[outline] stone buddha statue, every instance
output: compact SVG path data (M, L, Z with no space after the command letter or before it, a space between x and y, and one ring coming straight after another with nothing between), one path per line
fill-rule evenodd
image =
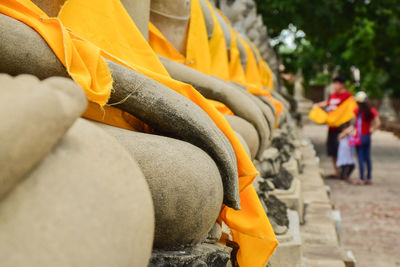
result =
M190 101L174 91L138 73L111 61L106 61L114 79L113 90L109 103L122 102L115 106L135 116L151 126L159 135L152 135L124 130L102 124L98 124L102 130L85 120L78 119L81 126L76 129L72 138L85 127L90 129L87 134L82 134L82 138L87 139L96 131L98 137L90 141L92 146L96 144L95 140L102 139L105 148L108 141L122 151L116 156L112 152L108 157L116 157L126 164L119 170L127 170L133 156L139 165L132 165L132 171L142 172L149 186L154 207L155 221L154 247L168 250L172 250L195 244L204 240L217 219L223 199L226 205L236 208L240 207L238 195L236 160L231 144L206 113ZM0 71L14 75L22 73L30 73L41 79L53 76L69 77L64 67L40 35L25 24L0 13ZM143 204L139 209L131 204L127 217L131 219L124 229L129 229L122 234L131 236L130 242L136 238L138 243L153 239L152 232L145 230L135 233L135 222L132 216L140 218L142 213L153 214L151 202L142 203L138 200L131 200L130 196L146 190L141 187L129 187L132 192L115 190L115 194L125 194L128 203L134 202ZM28 249L21 251L27 260L37 258L40 266L54 263L53 258L46 258L46 253L35 246L35 238ZM38 7L53 15L57 14L64 1L36 0ZM139 175L128 171L122 176L115 169L113 174L104 172L104 182L111 177L117 182L125 183ZM122 246L130 251L121 258L126 259L127 265L135 265L133 249L148 257L148 253L129 243ZM76 266L100 265L89 259L91 258L65 252L77 257L66 257L76 260ZM142 1L124 1L131 11L145 6ZM81 169L77 169L76 173L86 177L92 177ZM62 242L54 232L48 232L56 242ZM138 225L152 226L151 220L147 219ZM105 266L124 266L116 264L104 261ZM48 199L41 199L41 194L36 194L41 203L45 203ZM81 106L75 117L79 116L85 108ZM10 238L1 240L12 240L14 232L8 231ZM31 181L29 176L20 174L27 182ZM107 253L99 247L98 255L102 255ZM69 195L73 195L74 184L66 190L71 190ZM18 194L19 202L24 201L24 195ZM70 247L72 251L75 244L71 238ZM108 166L107 162L99 161L102 166ZM46 221L47 214L43 213L42 220ZM140 86L140 93L132 93ZM49 168L58 169L49 162ZM162 134L178 139L159 136ZM54 195L54 204L59 203ZM29 129L23 133L29 136ZM69 201L67 195L62 201ZM23 231L26 224L20 224ZM59 105L67 105L63 100ZM15 187L14 191L20 187L18 183ZM0 205L7 203L5 198ZM61 225L60 230L64 229L65 225ZM28 44L22 40L30 40ZM98 217L101 223L103 217ZM79 218L85 219L84 214ZM143 233L143 239L139 233Z

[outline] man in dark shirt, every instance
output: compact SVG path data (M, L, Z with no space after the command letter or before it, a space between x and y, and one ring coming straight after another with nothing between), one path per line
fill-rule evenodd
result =
M345 84L345 79L339 76L333 79L333 92L327 100L314 104L315 107L320 107L325 109L328 113L336 109L346 100L353 95L346 89ZM328 156L332 157L332 161L334 169L334 174L329 176L333 177L331 178L339 177L339 171L336 165L338 148L339 143L339 139L338 137L340 132L338 127L329 127L327 141L327 150Z

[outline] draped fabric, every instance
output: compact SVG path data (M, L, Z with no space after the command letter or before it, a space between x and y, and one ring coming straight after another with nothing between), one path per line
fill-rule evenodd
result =
M214 9L210 3L209 0L205 0L206 3L211 13L214 25L212 37L209 41L209 46L211 61L211 74L226 81L230 81L229 68L228 59L228 55L226 42L223 30L218 20Z
M213 100L209 99L208 101L221 113L225 115L234 115L234 113L224 104L218 101Z
M191 67L197 70L206 74L211 74L211 57L209 51L208 39L206 26L204 20L204 18L199 0L191 0L191 10L189 26L187 42L186 49L186 64Z
M262 77L260 72L260 68L257 63L256 58L250 45L252 45L256 53L258 53L258 58L261 59L258 50L251 42L247 43L239 34L238 36L240 41L245 48L246 53L247 57L246 71L245 72L247 84L247 90L251 93L255 95L263 95L267 97L271 101L274 106L276 110L276 118L282 113L283 108L282 103L276 100L271 96L270 92L264 89Z
M331 127L338 127L343 124L351 120L354 116L354 110L357 106L357 104L352 97L350 97L337 107L338 108L328 113L320 107L316 107L311 110L308 116L310 120L314 121L315 123L322 124L326 124Z
M0 3L0 13L9 16L22 22L29 26L39 33L48 44L54 53L64 66L71 77L85 92L88 99L102 106L106 104L110 96L112 87L112 77L107 65L101 56L101 52L99 48L89 42L77 38L69 32L65 28L58 18L50 18L39 8L29 0L2 0Z
M273 73L267 62L260 57L259 67L260 71L261 74L262 72L262 81L264 86L270 90L274 90L274 86Z
M229 67L231 80L245 86L246 86L246 78L240 58L240 52L237 45L238 39L237 35L239 34L235 31L234 31L230 24L228 24L230 28L231 34L231 41L229 54L230 56Z

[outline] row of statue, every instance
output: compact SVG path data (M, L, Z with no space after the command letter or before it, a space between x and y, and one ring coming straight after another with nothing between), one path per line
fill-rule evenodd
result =
M278 59L269 44L267 30L253 0L221 0L217 2L205 0L84 0L5 0L0 3L0 94L2 123L0 129L0 251L3 266L215 266L237 263L241 266L264 266L277 243L264 211L255 217L266 224L261 235L269 234L272 238L261 245L265 255L250 256L252 248L257 245L250 233L243 232L238 218L253 219L246 213L248 209L259 210L262 206L251 183L259 170L264 184L287 173L282 166L295 156L295 124L290 115L290 104L278 91ZM210 60L214 65L202 72L204 55L199 37L202 28L196 28L201 13L210 47L221 43L217 36L219 30L225 41L225 55L211 53ZM268 62L269 68L261 79L271 79L258 89L265 93L250 92L249 88L256 85L240 83L247 75L248 64L254 57L256 67ZM232 60L236 48L240 72L237 80L225 77L218 58ZM268 202L268 185L259 193L263 202ZM271 148L279 155L271 162ZM276 234L282 233L281 228L272 223ZM290 177L285 188L290 187Z

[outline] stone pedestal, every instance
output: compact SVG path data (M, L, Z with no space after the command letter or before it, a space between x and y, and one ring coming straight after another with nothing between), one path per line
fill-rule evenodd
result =
M296 211L298 214L300 218L300 222L303 223L304 221L304 203L301 191L301 183L298 179L294 178L292 182L291 186L288 190L276 189L270 192L269 194L272 195L276 196L276 197L287 205L288 209L292 209Z
M300 233L299 222L299 218L297 212L292 210L288 210L289 224L289 229L287 233L283 235L276 235L279 242L279 245L270 259L269 262L273 267L298 267L302 266L302 245Z
M218 243L214 244L203 243L192 247L186 248L179 251L171 251L153 250L150 262L148 266L151 267L179 267L183 266L210 267L215 267L226 266L230 258L230 254L232 249L228 247Z

